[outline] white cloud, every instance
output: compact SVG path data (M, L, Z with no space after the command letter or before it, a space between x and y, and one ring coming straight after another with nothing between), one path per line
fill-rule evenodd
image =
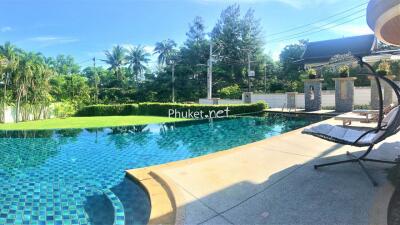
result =
M0 28L0 32L4 32L2 33L7 32L12 30L12 28L8 26L5 26Z
M153 54L155 46L151 45L146 45L145 47L144 45L144 50L149 53L152 54Z
M297 40L293 40L291 41L283 41L275 43L267 44L265 51L268 55L270 55L273 60L275 61L279 61L279 57L281 52L285 46L292 44L297 44L298 42Z
M344 36L351 36L369 34L373 34L373 31L365 24L361 25L348 24L344 25L343 25L331 28L330 31L332 31L338 34L340 34Z
M71 43L78 42L79 40L75 38L68 37L50 36L38 36L36 37L35 37L27 39L27 41L36 42L42 46L43 47L54 45L66 44Z

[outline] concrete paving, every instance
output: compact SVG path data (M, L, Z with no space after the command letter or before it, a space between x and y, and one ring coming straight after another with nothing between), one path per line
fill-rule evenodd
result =
M317 170L312 169L314 164L339 160L347 158L344 152L349 151L359 155L363 149L335 144L307 135L301 134L301 129L281 135L226 151L213 154L202 157L150 168L152 172L168 181L167 185L173 186L173 195L180 196L175 198L176 210L180 212L182 218L175 222L179 224L305 224L371 224L371 221L383 221L371 217L376 217L376 212L385 212L386 202L377 204L380 199L390 199L377 197L381 193L380 188L388 186L386 166L374 163L367 163L367 168L379 183L380 187L373 187L367 177L362 172L357 164L350 164L321 168ZM390 138L384 143L377 146L371 157L379 159L394 160L398 155L400 148L400 134ZM332 119L329 123L336 123Z

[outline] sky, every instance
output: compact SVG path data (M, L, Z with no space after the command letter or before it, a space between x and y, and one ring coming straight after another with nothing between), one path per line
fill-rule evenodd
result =
M104 59L104 51L109 49L118 44L128 47L139 45L145 46L146 51L152 52L156 42L169 38L174 40L181 46L185 40L190 22L197 16L201 16L205 23L207 32L211 31L220 16L221 11L228 6L235 3L239 4L243 15L250 8L255 9L255 17L259 19L262 27L262 34L265 45L265 53L270 54L276 61L282 48L287 44L296 43L298 39L307 39L314 41L337 38L372 33L366 23L365 14L366 0L208 0L33 0L0 0L0 44L9 41L25 50L41 52L47 56L55 56L59 54L72 55L79 64L83 67L92 65L91 58ZM351 8L355 8L343 14L332 16ZM299 27L303 27L285 33L280 32ZM152 63L156 62L155 54L152 58Z

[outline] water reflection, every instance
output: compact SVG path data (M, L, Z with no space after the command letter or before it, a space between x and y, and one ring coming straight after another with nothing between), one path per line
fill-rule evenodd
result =
M50 158L56 155L60 146L67 145L74 143L78 145L83 141L92 141L98 144L101 137L100 143L104 144L104 139L108 141L106 145L112 146L119 150L142 147L142 151L145 152L147 147L151 146L159 151L175 151L178 149L185 149L191 153L192 157L263 139L275 135L305 126L311 123L319 121L324 118L316 116L308 117L293 115L294 116L268 113L257 117L229 118L221 119L192 121L173 123L105 128L79 129L49 130L25 131L0 131L0 167L9 169L16 168L25 168L40 165ZM12 151L8 147L13 146Z

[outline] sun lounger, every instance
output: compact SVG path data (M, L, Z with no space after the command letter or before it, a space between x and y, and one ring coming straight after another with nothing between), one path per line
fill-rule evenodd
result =
M374 122L378 120L379 116L379 110L368 110L361 109L357 110L354 110L351 112L340 115L335 117L334 119L343 121L343 126L350 125L351 125L352 121L368 123L374 121ZM383 114L385 115L389 113L396 105L394 104L390 104L390 105L383 108Z
M368 123L374 120L375 117L371 114L360 114L352 112L348 113L342 114L333 118L336 120L340 120L343 122L343 126L350 125L351 125L353 121L359 122L363 122Z

